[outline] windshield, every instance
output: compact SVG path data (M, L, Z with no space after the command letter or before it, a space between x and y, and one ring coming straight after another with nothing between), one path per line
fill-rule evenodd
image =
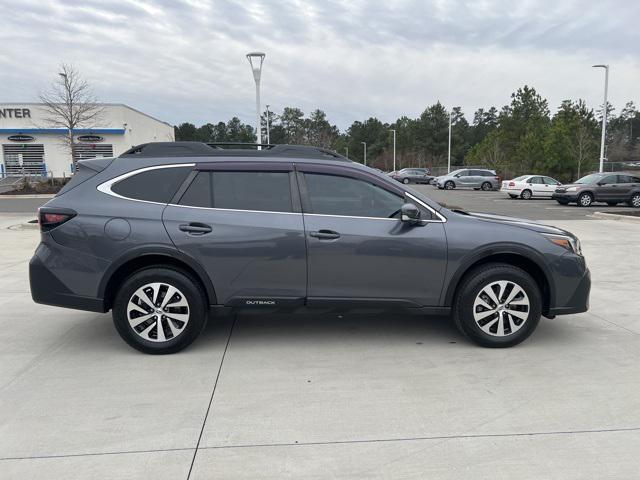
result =
M573 183L580 184L591 184L596 182L601 179L604 175L602 174L592 174L581 178Z

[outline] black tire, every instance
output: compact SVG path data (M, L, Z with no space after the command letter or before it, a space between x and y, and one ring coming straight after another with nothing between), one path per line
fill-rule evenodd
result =
M455 188L455 184L453 181L449 180L450 181L445 182L444 187L445 190L451 190Z
M124 341L134 348L142 352L150 354L169 354L177 352L190 345L199 335L205 327L207 319L207 305L205 292L199 282L186 273L180 270L161 266L154 266L137 271L128 277L122 284L116 295L112 310L113 319L116 329ZM184 296L187 304L186 310L180 310L182 316L185 311L189 314L186 322L173 322L172 326L168 325L169 320L162 315L159 323L163 326L162 334L169 338L175 328L183 328L175 337L159 342L146 339L136 332L129 322L127 308L130 300L138 289L153 283L161 283L178 289L176 299L182 301L180 293ZM157 339L158 333L157 321L152 318L144 322L140 328L150 328L149 339L155 329ZM138 299L137 303L143 304L145 311L149 310L153 313L146 303ZM161 314L161 309L157 308L155 313ZM169 289L164 289L165 295ZM163 291L163 286L158 288Z
M526 189L521 192L521 198L525 200L530 200L532 197L532 191L528 189Z
M619 202L606 202L607 204L608 205L613 207L617 206Z
M592 194L586 192L581 194L580 194L577 200L577 202L578 206L583 207L587 207L591 206L594 200Z
M640 208L640 193L634 193L631 197L628 202L627 202L630 207L639 208Z
M565 200L556 199L557 202L561 205L568 205L569 203L569 201Z
M483 184L482 182L481 189L484 191L489 191L493 189L492 184L489 182L484 182Z
M408 184L410 183L410 179L406 178L404 179L403 179L402 183L404 184Z
M519 195L509 194L509 196L511 199L515 199L519 197L517 196Z
M541 317L542 300L539 287L535 280L522 269L508 264L498 263L492 263L478 267L466 275L461 282L454 298L453 309L453 319L456 326L464 335L477 344L484 347L499 348L510 347L520 343L530 336L537 326ZM484 287L501 280L505 280L519 286L527 295L529 302L528 316L517 330L504 336L495 336L483 331L474 318L474 302ZM516 317L508 322L499 317L498 322L503 322L503 327Z

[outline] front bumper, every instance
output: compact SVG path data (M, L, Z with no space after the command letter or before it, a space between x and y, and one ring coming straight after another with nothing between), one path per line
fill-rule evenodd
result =
M584 274L578 283L571 297L561 306L557 305L554 307L549 309L548 315L550 316L572 314L581 313L586 312L589 308L589 300L591 285L591 279L590 272L587 268Z
M555 200L563 200L567 202L576 202L577 200L578 195L574 192L561 192L563 193L554 192L551 198Z

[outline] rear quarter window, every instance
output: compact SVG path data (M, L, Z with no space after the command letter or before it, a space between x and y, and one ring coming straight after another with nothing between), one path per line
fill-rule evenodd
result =
M162 203L168 203L173 197L192 169L191 165L183 167L167 167L144 171L119 181L111 186L111 191L123 197L138 200Z

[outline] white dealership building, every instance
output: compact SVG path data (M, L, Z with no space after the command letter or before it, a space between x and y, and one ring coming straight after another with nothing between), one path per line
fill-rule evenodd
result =
M63 141L68 132L65 128L50 128L47 124L48 113L42 104L34 103L0 103L0 141L2 148L2 162L0 166L0 178L7 176L35 175L39 174L57 178L71 175L73 171L73 164L68 146ZM95 124L88 128L79 128L74 130L74 157L78 160L82 159L117 156L135 145L157 141L175 141L173 126L123 104L101 104L102 112Z

